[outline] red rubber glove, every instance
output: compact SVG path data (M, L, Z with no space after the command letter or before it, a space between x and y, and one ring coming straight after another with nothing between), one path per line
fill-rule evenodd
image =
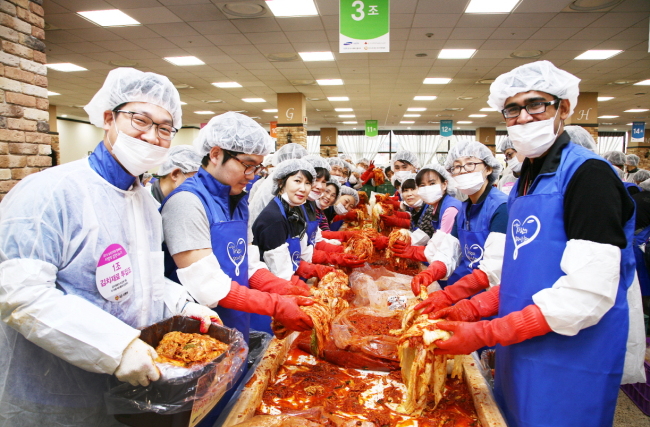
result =
M315 277L321 279L327 274L335 270L333 267L311 263L305 261L301 261L298 268L295 273L299 276L305 279L309 279Z
M313 329L313 323L310 317L305 314L298 306L312 305L314 301L312 299L300 296L282 296L277 294L258 291L254 289L250 289L240 285L235 282L231 282L231 289L227 296L218 303L223 307L250 313L254 313L271 316L289 329L297 331L305 331Z
M414 295L419 296L423 287L425 288L432 283L443 278L447 275L447 269L444 263L437 261L433 261L426 270L418 274L412 279L411 284L412 291ZM431 300L434 296L443 291L438 291L430 295L427 299L416 306L415 309L420 309L427 301ZM440 306L439 309L449 306L451 302L449 304ZM431 311L430 309L427 313Z
M336 215L332 220L332 222L336 222L341 220L350 222L351 221L357 221L358 219L358 212L354 210L352 210L343 215Z
M452 321L475 322L485 317L497 315L499 307L499 290L500 286L495 286L487 291L479 294L470 299L463 299L459 301L453 306L444 308L435 312L430 313L428 317L431 319L443 319Z
M334 239L343 241L347 241L350 238L356 235L357 233L353 231L321 231L323 238L330 239Z
M396 241L391 249L397 257L411 259L422 262L426 262L427 260L424 254L425 246L412 246L408 245L401 241Z
M314 249L332 253L341 253L345 250L344 249L343 245L337 245L329 243L322 241L315 243Z
M443 291L438 291L429 296L429 298L416 306L416 309L425 308L421 311L424 314L437 311L449 306L463 299L475 294L489 286L489 281L487 275L482 271L478 269L474 269L471 273L458 280L454 285L448 286Z
M393 214L395 217L405 219L411 219L411 214L407 212L401 211L395 211Z
M372 241L375 248L375 249L380 250L384 249L388 247L389 239L388 237L381 235L376 236L378 237L370 237L371 241Z
M443 322L437 323L437 328L453 332L452 337L445 341L439 340L433 343L438 347L434 354L468 354L484 346L492 347L497 344L506 345L512 345L537 336L543 335L552 331L538 306L533 304L526 306L523 310L513 312L503 317L489 321L469 322Z
M315 250L312 257L312 262L316 264L329 264L336 265L342 267L358 267L362 266L366 262L353 255L341 253L329 253Z
M386 203L391 204L396 211L400 209L401 205L400 206L401 202L397 197L396 200L390 199L389 199L383 203Z
M363 173L362 175L361 173L360 179L364 185L368 181L374 176L374 167L369 166Z
M410 224L410 219L406 219L398 217L393 214L389 216L387 215L380 215L381 219L385 225L391 227L410 228L411 222Z
M267 269L261 268L254 273L249 279L249 287L263 292L274 293L282 295L296 295L309 296L310 292L309 287L303 282L299 280L297 282L284 280L276 276Z

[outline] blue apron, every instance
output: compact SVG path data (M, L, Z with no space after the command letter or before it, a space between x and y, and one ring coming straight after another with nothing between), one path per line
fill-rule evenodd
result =
M288 244L288 249L290 253L293 271L296 272L301 260L301 253L300 236L295 237L288 236L286 240ZM271 328L271 322L272 320L270 316L252 313L250 317L250 326L253 330L266 332L273 335L273 332ZM282 203L279 197L275 197L273 200L278 206L286 222L288 222L286 212ZM305 218L308 218L303 204L301 207Z
M645 243L647 243L650 238L650 225L642 230L636 235L634 237L633 251L636 263L636 269L641 290L642 296L650 296L650 275L645 260L645 253L641 250L639 246ZM647 245L645 250L650 252L650 245Z
M234 281L243 286L248 287L247 236L248 214L247 196L243 197L239 202L232 216L230 215L229 198L230 186L226 186L220 183L201 167L196 175L186 180L163 201L161 209L169 198L174 194L181 191L188 191L198 196L204 207L210 227L212 250L224 272ZM218 306L214 310L218 313L225 326L237 329L243 334L248 343L250 320L250 313L243 312ZM175 270L168 278L178 281ZM167 249L165 254L169 255Z
M439 212L437 212L432 220L432 225L435 230L440 230L442 222L442 218L446 210L450 207L455 207L459 213L462 209L462 202L455 198L446 194L444 194L441 202L438 203L439 208Z
M566 426L583 427L612 426L625 355L629 317L626 292L634 276L634 260L631 247L634 217L624 227L629 242L621 254L620 282L615 304L596 325L584 329L574 336L565 336L552 332L509 346L497 345L495 395L510 427ZM556 172L540 175L534 181L528 194L518 197L517 183L509 195L509 225L505 249L500 297L499 318L533 304L533 295L552 286L564 274L560 266L567 242L564 220L564 193L573 174L587 160L600 158L583 147L570 143L563 149L561 162Z
M306 203L314 203L310 207L314 215L314 219L310 220L309 216L307 214L306 209L304 204L302 207L303 213L307 222L307 228L308 244L315 247L317 234L319 226L319 220L318 216L316 212L315 202L308 202Z
M637 190L637 192L641 192L642 191L640 187L633 183L629 182L623 181L623 184L628 191L629 193L630 188L633 188Z
M485 242L490 232L490 224L493 216L498 207L507 202L507 197L503 192L499 191L495 188L489 186L485 189L490 191L483 201L470 206L470 201L463 202L456 218L458 238L460 245L462 254L458 265L447 281L447 285L452 285L461 278L471 273L473 269L478 268L479 264L483 257ZM469 205L469 218L467 215Z

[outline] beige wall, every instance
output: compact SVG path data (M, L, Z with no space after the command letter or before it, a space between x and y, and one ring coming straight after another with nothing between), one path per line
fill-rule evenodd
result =
M57 126L59 134L61 163L66 163L86 157L88 153L93 151L97 145L104 137L104 130L87 123L77 122L66 120L57 120ZM180 130L172 142L172 146L181 145L191 145L193 141L199 133L199 129L189 128L185 128Z

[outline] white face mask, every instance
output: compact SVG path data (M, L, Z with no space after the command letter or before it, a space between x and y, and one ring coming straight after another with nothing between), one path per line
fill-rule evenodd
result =
M457 188L464 194L469 196L476 193L482 187L485 182L485 179L482 172L473 172L455 176L454 178L457 184Z
M339 176L335 176L335 177L340 184L343 185L347 182L347 178Z
M522 164L517 157L518 156L513 156L510 160L506 161L508 166L511 170L512 171L516 173L520 172Z
M417 208L423 205L423 201L421 198L412 204L410 204L405 201L404 202L405 205L411 208Z
M322 193L317 193L313 191L311 191L308 196L308 200L313 201L317 201L322 195Z
M391 183L395 186L395 181L400 181L398 182L402 183L411 176L412 172L408 171L399 171L395 173L391 179Z
M288 204L293 207L299 206L302 204L296 204L292 202L291 201L287 193L283 193L281 196L282 200L283 200Z
M344 215L348 213L348 211L341 203L334 205L334 209L337 215Z
M535 121L522 125L514 125L507 128L508 134L517 152L528 158L537 158L546 152L556 140L557 134L554 128L555 119L559 110L559 108L555 116L547 120Z
M169 149L153 145L145 141L130 136L118 130L118 133L115 144L111 144L110 139L106 138L112 147L112 153L122 166L133 176L138 176L147 171L164 163L167 158Z
M428 204L433 204L439 201L443 196L442 189L440 183L435 185L426 186L418 188L418 193L424 202Z

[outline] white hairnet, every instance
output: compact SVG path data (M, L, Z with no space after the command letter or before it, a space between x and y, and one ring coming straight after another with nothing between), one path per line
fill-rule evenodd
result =
M447 188L446 190L447 194L454 196L457 195L456 184L451 175L443 166L437 163L434 163L425 165L421 168L417 175L421 177L426 171L431 170L436 172L445 180L447 184Z
M173 122L172 126L179 130L182 126L182 113L179 94L177 90L167 77L154 73L144 72L131 68L117 68L109 72L105 81L101 88L84 108L89 117L91 124L101 128L104 124L104 112L109 111L122 104L130 102L144 102L153 104L163 108L171 114Z
M340 188L340 192L339 196L348 195L354 196L353 197L355 201L355 206L358 205L359 201L360 201L358 193L356 190L350 187L344 185Z
M580 126L572 125L563 127L569 135L572 142L584 147L591 151L595 153L596 151L596 144L593 138L586 129Z
M326 185L335 185L337 188L339 193L340 193L341 185L337 180L331 180L327 182Z
M142 181L144 181L148 179L152 179L153 177L154 176L150 173L144 173L142 179Z
M644 191L650 191L650 179L647 179L639 184L639 187Z
M272 161L272 165L276 166L288 159L298 159L305 156L309 153L305 148L300 145L296 143L288 143L283 146L277 150Z
M356 163L362 163L367 165L371 162L366 158L362 158Z
M506 150L511 149L516 150L513 143L510 139L509 137L504 137L500 142L497 147L497 150L504 153Z
M639 156L638 156L634 154L630 154L626 156L626 164L632 166L638 166L640 160Z
M329 164L330 164L331 168L335 167L339 167L345 169L349 168L349 164L340 158L336 157L330 157L326 159Z
M490 182L496 181L502 168L501 164L494 156L490 150L483 144L477 141L467 140L461 140L449 151L445 163L445 169L450 170L453 166L453 162L459 158L472 157L480 159L488 166L492 168L492 173L488 178Z
M346 154L341 154L340 153L339 158L347 162L351 162L352 160L351 156L350 156Z
M626 154L620 151L611 151L606 153L603 156L606 160L612 164L612 165L620 167L624 166L626 161Z
M218 146L226 150L252 155L267 155L272 149L274 142L266 130L248 116L233 112L228 112L214 117L201 129L198 136L194 141L194 147L198 154L203 157L208 154L213 147Z
M491 84L488 104L499 111L504 109L506 99L519 93L531 91L541 91L569 101L570 105L569 116L573 113L579 93L579 85L580 79L573 75L556 67L550 61L537 61L520 66L507 73L501 75Z
M395 171L394 165L396 161L407 162L412 165L417 169L419 168L419 161L417 157L413 152L407 150L398 151L392 158L390 164L391 170Z
M316 172L312 165L307 161L303 159L290 159L284 161L275 167L273 177L273 194L275 194L278 188L278 185L280 181L289 175L297 171L305 171L311 174L313 180L316 178Z
M315 168L319 168L326 169L328 172L331 171L331 167L328 161L320 156L316 154L311 154L302 158L302 159L307 161Z
M175 168L179 168L184 173L196 172L200 168L202 157L198 154L196 152L192 146L185 145L171 147L167 159L159 168L157 175L164 176L172 172Z
M264 167L271 166L273 163L274 158L275 154L273 153L266 156L265 157L262 163L262 164Z
M634 174L633 178L634 182L641 183L649 179L650 179L650 171L642 169L640 169Z

